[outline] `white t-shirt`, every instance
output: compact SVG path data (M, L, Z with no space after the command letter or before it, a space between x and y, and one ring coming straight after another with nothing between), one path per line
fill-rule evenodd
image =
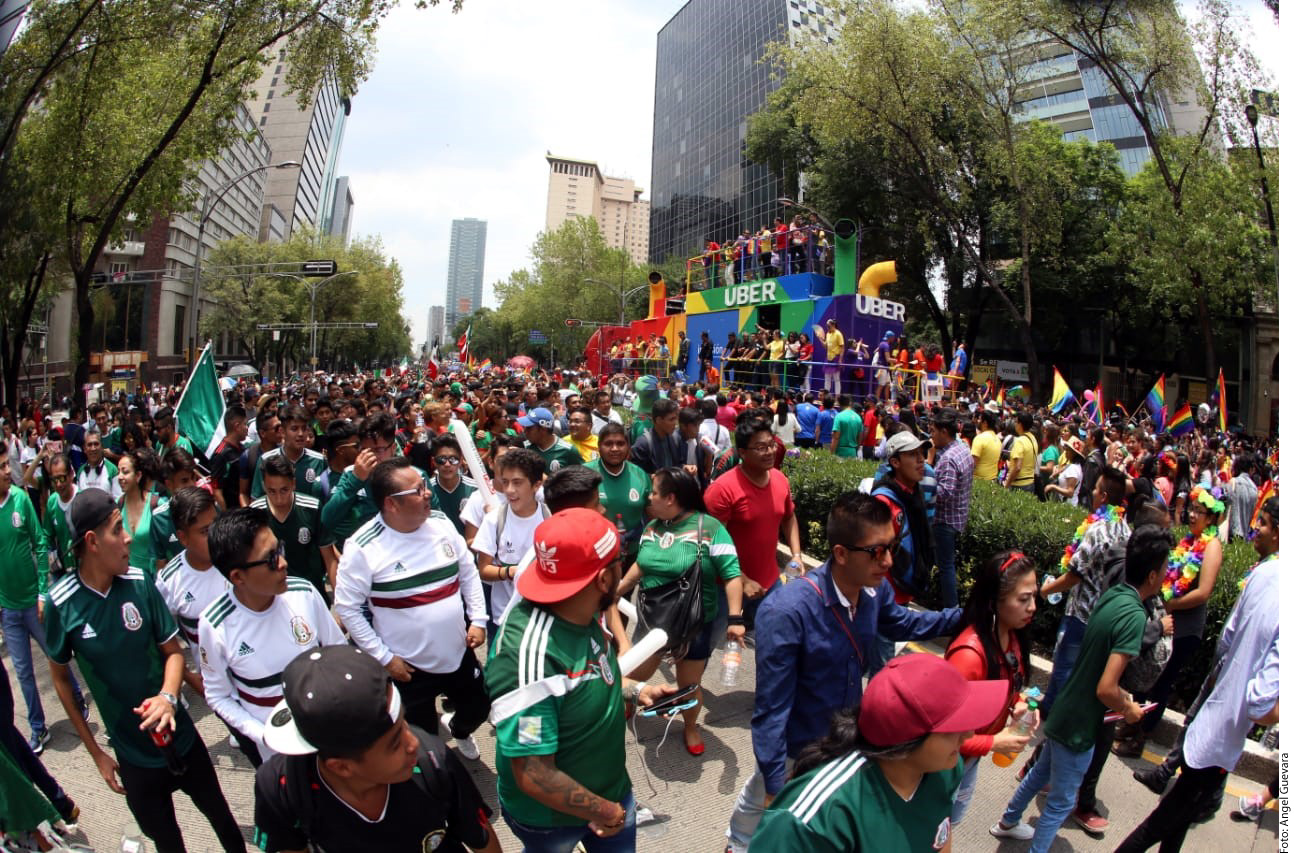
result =
M186 549L170 560L157 574L155 583L167 607L175 616L182 634L189 643L195 665L200 666L198 655L199 630L199 618L204 610L229 589L229 583L214 565L206 570L197 570L188 562Z
M507 500L502 495L497 493L493 496L487 495L486 491L478 488L463 504L460 510L460 519L465 525L469 524L478 529L478 532L487 513L498 509ZM543 487L541 485L536 493L536 500L542 505L544 501Z
M706 438L716 446L715 455L721 455L731 447L731 438L729 430L716 422L714 418L702 420L699 430L699 436Z
M289 576L287 591L276 596L266 611L254 612L241 603L230 589L204 610L199 622L199 659L207 703L221 718L254 741L264 759L273 753L262 741L265 723L283 693L279 679L285 667L303 651L317 646L342 644L347 642L323 598L308 580Z
M528 517L521 518L509 507L504 506L484 517L472 546L474 551L491 557L495 565L519 566L527 551L532 548L535 530L550 513L541 501L536 510ZM514 580L491 581L491 611L497 624L501 624L503 614L514 590ZM497 527L502 516L503 526L501 532Z
M1082 466L1078 463L1072 463L1062 470L1057 480L1058 485L1067 488L1071 481L1075 486L1073 494L1064 501L1074 506L1078 506L1078 491L1077 486L1081 482L1082 474Z

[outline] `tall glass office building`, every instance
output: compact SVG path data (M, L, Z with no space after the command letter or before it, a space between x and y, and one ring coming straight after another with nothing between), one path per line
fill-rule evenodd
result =
M650 261L661 262L667 255L696 256L710 238L721 242L739 235L741 230L771 223L784 210L775 203L781 189L768 169L744 158L747 118L764 107L768 94L777 87L768 64L761 62L770 43L787 41L802 34L831 41L839 31L826 8L813 0L690 0L659 30L657 42L649 250Z
M471 314L481 307L482 301L484 260L487 234L487 221L472 218L452 220L444 317L445 327L451 334L460 319Z

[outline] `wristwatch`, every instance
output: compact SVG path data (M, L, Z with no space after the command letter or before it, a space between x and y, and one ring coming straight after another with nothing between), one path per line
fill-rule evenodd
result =
M178 699L174 694L164 691L159 691L158 695L165 700L174 708L178 707Z

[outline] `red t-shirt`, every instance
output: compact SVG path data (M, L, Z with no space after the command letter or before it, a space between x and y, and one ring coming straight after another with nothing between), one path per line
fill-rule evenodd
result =
M711 484L704 494L707 512L723 524L733 539L742 573L767 589L771 588L780 574L776 554L781 523L795 511L787 477L776 469L769 470L769 484L765 487L755 486L739 466L724 473Z
M862 447L875 447L877 442L876 434L878 422L875 406L865 412L863 418L863 426Z
M717 408L715 420L720 425L730 430L735 429L737 415L737 411L729 404Z
M782 224L775 227L775 246L779 251L787 248L788 242L788 226Z

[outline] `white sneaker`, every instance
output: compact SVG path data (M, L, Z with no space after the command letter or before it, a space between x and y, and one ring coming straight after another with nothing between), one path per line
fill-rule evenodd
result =
M453 740L461 756L468 760L477 760L480 756L479 748L471 734L465 738L459 738L453 737L451 725L454 713L443 713L440 717L440 724L445 728L446 732Z
M989 830L990 834L998 838L1002 838L1018 840L1031 840L1034 835L1034 828L1022 822L1016 824L1008 828L999 821L994 824Z

